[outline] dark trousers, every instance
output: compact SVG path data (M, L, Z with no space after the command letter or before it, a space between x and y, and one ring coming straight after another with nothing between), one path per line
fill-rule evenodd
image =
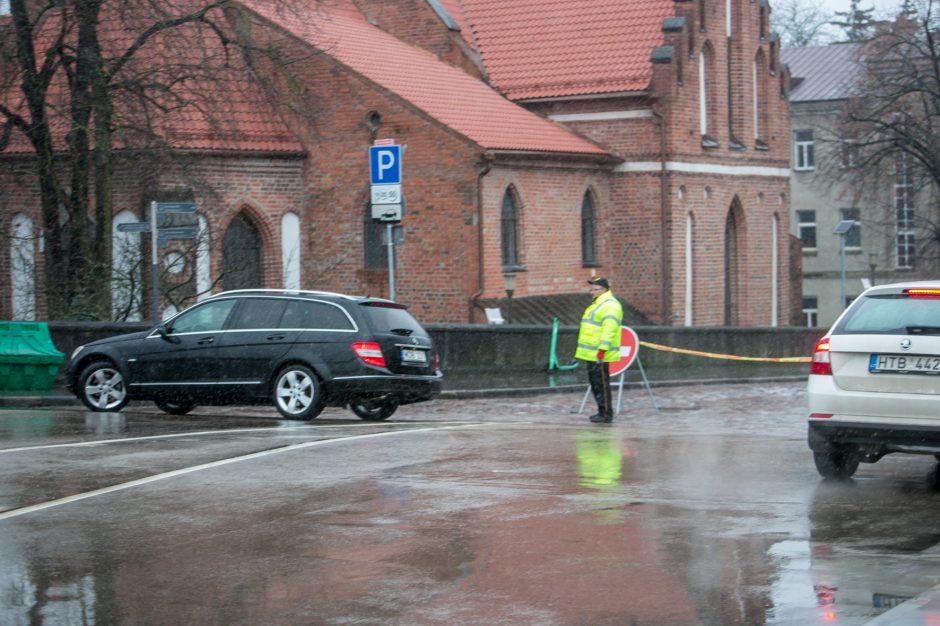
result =
M608 362L587 362L588 379L593 394L598 407L598 414L606 418L613 418L613 409L611 399L611 388Z

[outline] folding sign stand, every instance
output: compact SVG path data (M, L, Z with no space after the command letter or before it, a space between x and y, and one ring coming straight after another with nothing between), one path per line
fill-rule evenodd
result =
M618 390L616 409L617 414L621 413L624 379L626 371L634 361L638 364L644 383L654 408L658 413L660 410L656 402L641 362L638 358L639 342L638 337L634 331L628 327L621 326L621 360L611 363L609 367L616 368L614 375L620 374L617 382ZM579 410L579 414L583 412L586 403L591 394L591 387L589 384Z
M553 318L553 323L550 348L549 361L547 368L547 371L557 370L564 371L575 369L578 365L578 361L574 360L569 364L563 365L559 363L556 353L557 340L559 321L557 317Z

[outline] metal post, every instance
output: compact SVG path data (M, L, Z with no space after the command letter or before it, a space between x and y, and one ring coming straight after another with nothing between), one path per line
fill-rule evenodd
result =
M841 220L834 229L833 233L840 237L840 273L841 277L840 284L840 293L841 301L839 307L840 312L845 308L845 281L846 277L845 262L845 237L848 232L858 224L855 220Z
M840 298L839 311L843 310L845 307L845 283L846 279L845 264L845 235L843 232L840 236L840 273L841 277L840 282Z
M152 262L151 263L151 281L152 291L151 314L153 323L158 324L161 320L160 309L159 305L160 297L158 281L158 248L157 215L157 201L151 201L150 205Z
M395 300L395 279L394 275L395 271L394 266L394 246L393 227L392 223L387 223L386 228L388 251L389 283L389 300Z

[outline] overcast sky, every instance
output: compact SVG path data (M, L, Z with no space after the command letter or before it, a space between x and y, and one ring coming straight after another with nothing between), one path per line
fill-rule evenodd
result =
M898 0L860 0L859 5L861 9L865 9L873 7L876 9L876 13L882 13L886 11L893 14L902 3ZM818 0L821 5L828 11L832 13L839 11L848 11L850 6L850 0ZM771 0L771 8L774 2Z

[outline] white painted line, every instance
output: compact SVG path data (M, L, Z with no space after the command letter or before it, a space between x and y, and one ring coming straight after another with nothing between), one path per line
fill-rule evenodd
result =
M16 448L0 449L0 454L4 453L73 447L89 447L106 444L132 442L157 439L230 433L253 432L268 432L274 430L284 430L279 428L257 428L255 429L239 429L212 431L198 431L160 435L97 440L77 442L20 447Z
M38 445L4 449L0 449L0 454L13 452L34 451L48 449L76 447L92 447L107 444L122 443L195 436L228 434L233 433L252 433L256 432L267 433L275 431L275 434L288 433L293 436L300 431L314 433L314 430L304 430L312 427L306 425L266 427L257 428L203 431L197 431L160 435L84 441L58 444ZM318 425L313 427L317 430L335 428L377 427L384 426L388 427L421 422L388 422L384 423L361 423ZM442 424L466 424L466 422L438 422Z
M195 472L281 453L332 443L341 443L355 440L422 432L429 432L452 429L485 426L487 424L470 424L459 426L447 426L439 428L427 428L400 430L391 432L374 433L349 437L312 441L259 452L180 469L74 495L63 498L0 513L0 521L82 500L99 496Z

